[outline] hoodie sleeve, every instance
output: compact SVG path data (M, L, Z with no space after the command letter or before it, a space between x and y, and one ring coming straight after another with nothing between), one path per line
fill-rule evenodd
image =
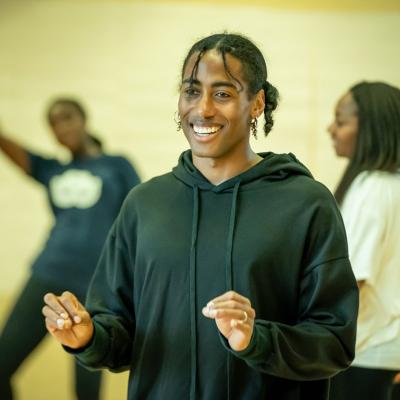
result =
M231 350L227 341L223 340L225 347L236 356L244 360L249 366L267 374L293 380L313 380L327 378L348 367L354 357L354 352L358 306L358 290L348 257L345 232L339 212L333 199L329 198L317 207L309 226L303 258L303 267L299 282L297 321L294 325L256 319L252 339L245 351L237 352Z
M109 234L88 291L86 306L93 319L95 331L92 341L82 350L73 352L80 363L90 368L107 368L113 371L121 371L129 369L131 362L131 355L133 339L135 331L135 319L133 301L133 278L131 256L132 249L126 245L124 230L125 216L129 201L125 201L120 214ZM134 238L130 238L130 243L134 243Z

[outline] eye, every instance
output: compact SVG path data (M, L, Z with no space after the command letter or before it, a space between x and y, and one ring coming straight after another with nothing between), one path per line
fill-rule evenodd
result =
M199 90L198 90L193 87L186 87L183 92L185 96L185 97L189 98L197 96L199 94Z
M217 97L222 99L226 99L231 97L230 94L227 93L222 91L218 91L220 92L216 92L215 95Z

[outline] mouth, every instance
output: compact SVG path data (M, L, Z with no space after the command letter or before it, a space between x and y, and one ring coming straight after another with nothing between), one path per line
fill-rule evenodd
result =
M222 129L223 125L209 125L205 126L205 125L194 124L190 124L190 125L196 136L203 138L209 137L213 135Z

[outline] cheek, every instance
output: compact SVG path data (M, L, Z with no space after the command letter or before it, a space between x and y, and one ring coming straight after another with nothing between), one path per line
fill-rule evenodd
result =
M349 140L347 150L348 148L349 153L351 156L353 155L356 144L357 139L356 135L353 135Z
M83 134L85 131L85 125L80 123L78 123L77 122L76 127L77 136L83 136Z
M235 110L239 117L243 120L250 120L253 106L251 102L246 99L242 99L240 103L236 105Z
M343 139L343 143L350 147L351 146L353 146L356 140L356 132L352 129L348 129L345 133Z
M53 127L52 130L53 133L55 138L58 142L61 142L62 140L63 133L62 129L59 128L61 127Z
M181 97L179 97L178 104L177 103L178 111L179 115L181 115L182 109L182 101Z
M238 130L243 131L246 135L247 133L247 131L250 126L250 119L244 115L242 116L238 116L235 120L231 120L233 121L233 125L238 127Z
M347 156L351 156L353 152L355 146L356 140L356 134L353 130L349 129L345 129L337 133L336 138L336 143L337 147L341 154Z
M181 118L188 112L188 108L189 108L186 101L180 97L178 101L178 113Z

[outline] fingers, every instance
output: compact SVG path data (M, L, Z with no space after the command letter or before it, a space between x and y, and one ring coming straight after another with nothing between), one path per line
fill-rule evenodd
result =
M82 310L84 310L84 308L80 303L76 297L76 296L71 293L72 292L65 291L59 298L60 302L68 313L69 315L75 323L79 323L83 320L82 319L80 315Z
M251 305L251 303L249 299L245 297L234 291L228 291L222 295L215 298L210 301L211 303L216 304L220 302L233 301L244 304Z
M254 320L255 312L250 308L247 310L240 309L236 309L218 308L220 309L204 307L202 311L203 315L209 318L214 319L226 318L233 319L244 322L248 321L250 319Z
M51 332L54 332L55 330L70 329L75 322L77 324L82 322L82 311L85 311L84 307L79 303L77 298L70 292L64 292L61 296L57 296L52 293L47 293L44 297L45 305L42 310L42 314L46 317L46 325Z
M44 297L44 301L47 306L51 309L59 316L64 319L68 318L68 313L59 301L59 297L58 297L52 293L47 293Z
M72 326L72 322L71 320L57 319L55 320L54 318L46 317L45 319L45 323L48 330L52 333L56 332L58 330L66 330L71 328Z
M251 307L251 303L249 299L235 292L228 292L218 297L209 302L202 310L203 315L209 318L215 319L222 318L231 318L229 319L245 322L250 319L250 320L254 320L256 315L255 310Z
M251 306L250 302L240 303L236 301L232 300L227 301L223 301L215 303L216 302L209 302L205 308L211 315L214 314L215 317L226 317L230 316L234 317L238 315L238 319L242 319L244 311L250 319L255 319L255 310Z
M65 327L70 327L68 326L72 324L71 323L70 319L66 315L64 311L62 314L64 316L62 316L58 314L53 309L46 305L42 309L42 313L46 318L46 324L48 327L56 329L56 328L61 329Z
M244 320L232 319L230 324L232 329L237 329L241 331L246 335L250 334L251 337L252 329L252 325L246 322L249 320Z
M204 316L214 320L219 331L228 341L231 348L236 351L241 351L248 347L253 333L256 314L249 299L233 291L229 291L211 300L202 310Z

